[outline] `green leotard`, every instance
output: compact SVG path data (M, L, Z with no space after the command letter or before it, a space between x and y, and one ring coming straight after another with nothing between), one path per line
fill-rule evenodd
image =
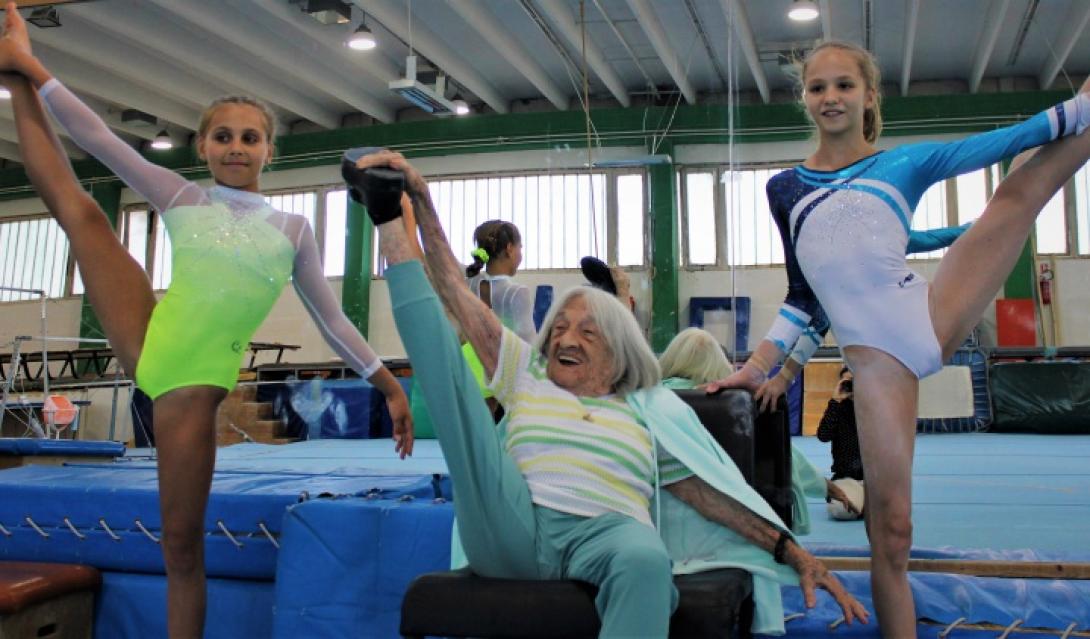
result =
M259 193L219 186L207 189L147 160L112 133L102 120L54 78L38 89L47 108L77 144L107 166L163 216L172 245L172 284L151 315L135 376L139 387L154 399L173 389L188 386L214 386L233 389L244 353L253 334L274 305L290 277L298 297L332 350L363 378L371 378L383 364L341 308L324 275L319 247L305 217L274 211Z
M153 399L173 389L198 385L218 386L229 390L234 387L245 351L253 334L267 316L292 274L295 249L284 234L264 219L274 210L266 206L267 213L236 216L222 202L205 205L176 207L163 214L172 245L172 281L166 294L153 311L136 371L137 385Z

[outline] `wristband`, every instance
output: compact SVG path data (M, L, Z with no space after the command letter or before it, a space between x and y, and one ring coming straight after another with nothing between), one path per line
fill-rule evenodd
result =
M785 531L781 531L773 551L773 557L775 562L781 564L787 564L784 556L787 548L787 542L791 539L789 534Z
M771 365L767 360L754 351L748 358L747 363L751 363L756 367L767 377L771 369Z

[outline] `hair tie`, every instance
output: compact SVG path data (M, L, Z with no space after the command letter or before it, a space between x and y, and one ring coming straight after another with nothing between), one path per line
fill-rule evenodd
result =
M479 247L471 251L471 256L478 258L481 262L487 264L490 258L487 250L482 247Z

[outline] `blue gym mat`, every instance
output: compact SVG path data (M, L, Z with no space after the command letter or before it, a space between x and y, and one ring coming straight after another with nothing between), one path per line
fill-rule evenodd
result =
M451 497L450 483L435 441L419 442L418 456L404 461L395 457L390 440L319 441L281 446L246 444L219 450L205 522L206 566L209 576L272 579L276 572L277 550L273 540L279 535L286 508L298 502L325 496L362 496L379 499ZM60 466L29 465L0 472L0 555L1 559L84 563L108 570L160 573L164 570L157 539L160 529L157 480L154 461L133 452L118 463L83 463Z
M974 433L917 436L913 483L914 557L1038 561L1090 561L1090 436L1053 436ZM946 625L964 616L966 623L986 623L1005 627L1020 619L1023 627L1048 628L1063 632L1073 622L1080 631L1090 629L1090 582L1076 581L983 578L919 573L910 576L919 618L931 620L918 625L919 637L936 637ZM832 556L865 556L869 554L863 522L830 520L823 500L810 500L812 534L800 539L814 554ZM830 597L820 593L817 608L807 611L797 588L784 588L785 613L805 615L787 623L789 637L852 636L878 636L876 625L829 628L842 616ZM831 462L829 446L809 437L794 439L794 444L827 475ZM864 573L837 573L848 589L872 611L868 575ZM976 630L954 630L947 637L997 636ZM1013 631L1009 637L1042 635Z

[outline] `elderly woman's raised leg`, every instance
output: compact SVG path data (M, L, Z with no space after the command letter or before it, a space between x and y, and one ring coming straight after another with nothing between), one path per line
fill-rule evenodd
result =
M535 550L536 526L529 491L525 481L512 459L505 453L490 413L479 392L450 325L435 293L430 286L400 219L379 226L380 248L390 264L386 272L396 324L424 396L457 493L454 501L461 539L472 568L484 576L534 578L539 576Z

